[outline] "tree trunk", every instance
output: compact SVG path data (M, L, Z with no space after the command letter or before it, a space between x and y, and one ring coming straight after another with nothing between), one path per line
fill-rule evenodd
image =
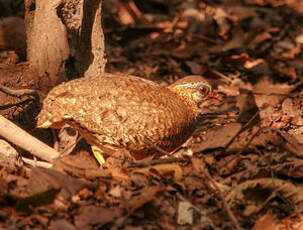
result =
M26 13L25 20L27 32L27 58L31 67L38 74L40 83L45 87L50 88L68 78L72 78L86 76L103 76L106 61L104 57L104 37L101 22L101 18L102 0L41 0L25 0Z

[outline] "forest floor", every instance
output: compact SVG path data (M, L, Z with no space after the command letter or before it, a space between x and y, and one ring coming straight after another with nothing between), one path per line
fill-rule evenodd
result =
M125 229L130 230L153 229L259 229L267 230L280 229L303 229L303 51L303 2L296 0L252 0L232 1L228 0L208 1L191 0L173 1L146 0L142 1L106 0L103 5L103 21L106 44L107 72L131 74L149 79L165 86L186 75L204 75L224 99L213 106L191 139L186 142L176 154L177 160L162 159L156 164L144 163L135 165L130 162L120 165L113 160L113 168L101 171L89 151L89 146L82 139L72 154L57 161L52 169L33 167L19 161L12 164L0 162L0 229ZM53 146L53 134L50 130L41 131L35 128L35 118L41 107L34 99L27 99L15 105L6 105L8 95L1 93L0 98L1 114L15 117L14 122L33 135ZM18 63L18 70L13 62L20 62L16 56L3 51L0 56L0 80L10 87L30 87L31 83L22 81L22 73L27 70L25 63ZM22 15L22 8L15 7L10 16ZM31 156L16 148L24 156ZM9 145L1 140L0 145Z

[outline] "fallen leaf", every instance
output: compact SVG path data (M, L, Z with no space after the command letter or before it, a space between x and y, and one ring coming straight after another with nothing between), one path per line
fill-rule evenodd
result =
M185 61L186 65L190 68L191 73L197 75L200 73L202 68L200 64L198 64L195 62L189 61Z
M219 8L214 8L215 13L214 14L213 16L215 20L219 27L219 35L224 38L226 39L227 37L227 35L231 27L231 26L228 21L229 16L227 12L222 8L218 7Z
M301 52L301 44L297 43L296 44L292 49L291 49L287 52L283 53L282 56L284 58L290 59L294 59L296 55L300 54Z
M193 223L193 216L194 212L193 211L192 204L186 201L180 201L178 205L178 209L177 222L179 225L185 225L187 224L192 225Z
M40 206L48 205L52 203L57 195L60 191L60 189L56 189L52 188L45 191L42 191L23 198L18 198L17 201L16 208L19 212L20 211L30 212L32 208L34 208Z
M278 223L270 214L266 214L257 220L252 229L253 230L261 230L259 229L266 230L280 230L284 225L280 223Z
M76 229L92 229L94 225L95 226L98 226L100 228L106 224L111 222L115 220L115 218L121 215L121 210L117 209L113 210L108 208L95 206L96 205L90 205L88 206L81 206L79 210L79 214L75 216L74 215Z
M18 158L18 153L9 143L2 139L0 139L0 163L2 166L6 166L5 165L12 168L16 166L18 162L17 160Z
M74 195L84 187L89 185L90 184L82 181L82 180L66 175L54 170L37 167L32 169L31 174L30 181L28 185L28 188L31 193L37 193L52 188L56 190L60 190L60 192L59 196L64 200L68 200L73 195Z
M263 32L259 34L256 36L255 37L251 43L252 46L255 47L260 43L268 39L271 39L272 38L271 34L267 31Z
M121 189L120 185L116 185L114 188L109 191L109 194L114 197L116 198L120 198L121 196Z
M168 164L159 164L152 166L141 168L133 170L133 172L144 173L142 174L149 175L159 175L162 177L168 177L174 180L175 181L180 181L183 177L183 170L181 166L180 168L180 165L176 163L170 163Z
M50 229L53 230L76 230L75 226L71 224L71 223L64 219L60 219L58 220L54 220L51 222Z
M132 215L133 212L139 208L140 208L145 204L153 200L159 193L163 192L165 188L161 185L157 186L151 186L140 190L140 195L134 197L126 203L126 205L128 208L128 216Z
M191 148L194 153L197 152L204 151L208 149L222 148L226 148L225 147L229 142L238 132L241 129L242 125L238 123L230 123L232 124L227 124L223 126L216 128L217 129L208 130L205 136L204 137L204 141L201 143L192 145Z
M253 93L249 90L244 89L240 88L240 95L238 95L236 99L237 99L236 105L239 109L239 111L238 122L245 123L249 121L258 112L258 110ZM254 123L259 120L259 116L255 118Z

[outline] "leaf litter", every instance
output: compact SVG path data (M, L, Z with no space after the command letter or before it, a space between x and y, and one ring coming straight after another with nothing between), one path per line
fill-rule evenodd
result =
M203 74L223 97L223 101L210 107L195 134L173 156L182 160L168 163L164 158L152 164L150 159L135 166L123 157L125 153L118 153L108 159L108 169L100 169L90 154L86 143L72 139L73 150L67 146L67 155L58 160L52 169L33 168L14 160L13 164L5 164L6 143L1 150L0 185L0 227L5 229L11 225L21 229L27 226L36 229L124 229L173 229L186 227L190 229L277 229L281 227L288 229L299 229L302 225L302 199L301 195L303 167L303 152L302 33L302 2L287 0L204 1L169 1L165 4L158 0L139 1L135 0L127 1L109 0L104 2L103 14L108 58L107 72L115 73L122 72L147 78L166 86L184 75Z

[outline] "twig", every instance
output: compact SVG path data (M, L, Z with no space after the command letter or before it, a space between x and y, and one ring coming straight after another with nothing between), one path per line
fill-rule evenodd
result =
M128 168L141 167L146 167L155 165L160 164L174 163L176 162L185 163L186 161L186 160L178 158L163 158L165 159L160 159L152 160L147 162L137 163L135 162L128 166Z
M147 22L146 18L144 16L140 11L133 0L125 2L126 1L120 1L121 5L124 7L135 22L137 24L142 24L142 23L146 24Z
M210 175L207 170L203 170L204 174L207 178L213 185L216 189L222 201L224 207L226 211L234 225L237 230L242 230L242 229L239 224L236 218L230 208L225 199L223 194L215 181Z
M259 128L252 136L246 144L243 149L247 149L255 137L260 134L260 132L266 127L259 127Z
M35 167L51 168L52 166L52 164L47 162L35 160L30 159L23 157L21 158L24 163L25 161L25 163Z
M38 91L31 89L12 89L4 86L0 84L0 91L1 91L9 95L17 97L26 96L30 95L36 97L34 98L39 98L39 96Z
M259 113L259 109L250 119L247 123L243 126L242 127L230 141L226 144L225 149L228 149L229 147L233 142L240 134L241 133L252 123Z
M210 69L210 73L211 72L216 75L222 78L228 82L232 82L232 80L230 78L223 74L214 69Z
M208 114L203 114L203 118L205 119L206 118L219 118L230 119L234 119L238 118L238 116L225 114L220 114L212 113L214 114L206 113Z
M220 44L220 41L213 39L211 39L211 38L201 34L192 34L192 37L195 38L200 39L200 40L208 42L216 45Z
M17 126L13 123L1 115L0 116L0 135L9 141L29 152L38 157L49 162L51 162L55 159L59 157L60 154L55 150L39 140L32 136L22 129Z

